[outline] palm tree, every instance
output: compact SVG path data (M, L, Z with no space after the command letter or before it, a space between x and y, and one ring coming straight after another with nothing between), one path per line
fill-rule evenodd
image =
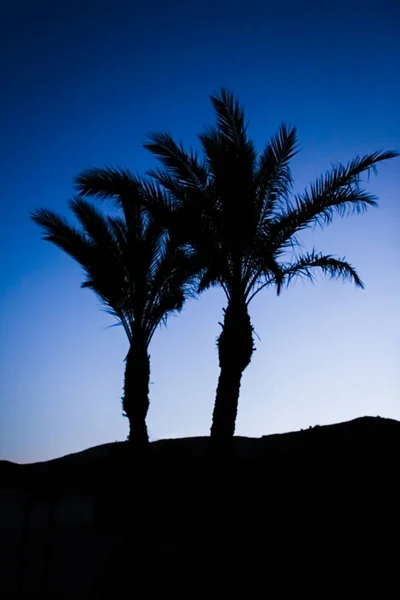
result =
M44 238L62 249L81 265L87 277L81 287L92 289L110 314L123 326L129 342L129 349L126 359L123 399L122 403L124 414L129 418L129 439L134 445L143 446L148 442L146 419L149 403L150 358L148 352L149 345L158 326L165 322L170 313L181 310L186 297L191 294L191 277L194 273L190 256L181 248L173 247L162 226L144 208L145 195L162 194L156 185L138 178L127 171L107 168L84 171L76 180L80 195L70 201L70 207L80 225L80 229L71 225L61 216L49 210L41 209L32 213L31 217L44 231ZM84 195L103 197L113 197L123 212L117 216L105 215L85 199Z
M290 162L297 152L296 129L283 124L261 153L257 153L253 141L248 137L243 108L232 94L223 89L220 94L211 97L216 116L216 126L207 128L199 137L202 152L187 151L167 133L151 133L145 146L160 160L162 166L147 173L166 190L168 201L167 211L173 218L169 224L171 236L184 245L190 244L202 261L203 269L199 292L213 286L221 286L227 299L218 347L220 372L210 434L214 440L225 441L233 436L242 374L250 362L254 350L253 329L248 310L250 301L264 288L274 284L278 292L296 276L313 277L313 271L317 268L332 278L352 280L359 288L364 286L356 271L345 259L312 251L299 254L300 242L297 237L298 232L317 224L322 226L330 223L335 212L342 216L351 212L359 212L377 204L376 199L361 188L360 175L376 169L376 164L399 155L394 151L378 152L355 158L347 164L336 165L301 194L293 195Z

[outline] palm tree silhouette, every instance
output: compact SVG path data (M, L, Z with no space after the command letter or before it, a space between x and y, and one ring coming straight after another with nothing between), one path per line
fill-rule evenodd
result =
M148 443L146 420L149 404L150 358L148 352L150 342L157 328L173 311L180 311L186 298L192 293L193 259L181 248L173 247L163 227L145 208L145 196L162 194L156 185L142 180L125 170L106 168L86 170L76 180L81 196L71 199L69 206L81 225L80 229L69 224L65 218L49 210L41 209L32 213L31 217L44 231L44 238L62 249L81 265L87 277L81 287L92 289L100 299L107 312L114 316L123 327L129 342L129 350L126 359L123 399L122 403L124 414L129 418L129 440L136 446L142 446ZM117 216L105 215L85 199L84 195L103 197L113 197L123 212Z
M200 292L211 286L220 285L228 299L218 343L220 372L210 433L214 441L226 442L234 433L242 373L250 362L254 350L253 329L248 310L249 302L265 287L275 285L279 294L284 284L289 284L295 276L306 276L313 280L313 271L317 268L332 278L353 280L358 287L364 287L356 271L346 260L314 251L299 253L300 243L296 234L312 225L329 225L335 212L342 216L351 212L359 212L377 204L376 199L360 188L360 175L375 169L377 163L397 156L396 151L376 152L333 167L301 194L291 195L292 181L290 161L297 152L296 129L283 124L259 155L247 133L243 107L231 93L222 88L221 94L210 96L216 115L216 126L207 128L199 136L202 151L201 155L192 149L187 151L167 133L150 133L144 146L160 160L162 166L147 173L167 191L168 203L163 218L169 213L170 235L182 245L190 244L202 261L203 270L199 288Z

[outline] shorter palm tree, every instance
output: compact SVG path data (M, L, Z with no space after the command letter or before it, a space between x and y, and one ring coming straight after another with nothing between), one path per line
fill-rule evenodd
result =
M134 445L142 446L148 442L146 419L149 403L150 358L148 352L149 345L158 326L165 321L171 313L181 310L185 300L192 290L193 262L183 249L173 247L163 227L144 208L146 194L160 194L156 186L141 180L127 171L106 168L85 171L76 180L82 194L68 203L80 225L80 229L71 225L61 216L49 210L41 209L32 213L31 217L44 231L44 238L62 249L82 266L87 277L81 287L92 289L110 314L123 326L129 342L129 349L126 359L123 399L122 403L124 414L129 418L129 439ZM105 215L84 199L83 195L108 197L112 196L123 210L119 216Z
M253 142L248 136L243 108L231 93L223 89L220 95L211 98L216 115L216 126L208 128L200 135L201 155L192 150L187 151L167 133L152 133L145 145L162 163L163 167L148 173L166 190L169 206L161 211L162 218L169 218L170 235L183 245L189 244L202 260L203 268L199 291L219 285L228 299L218 345L220 371L213 416L211 435L214 441L225 442L234 434L242 374L250 362L254 350L253 329L248 310L251 300L264 288L274 285L279 293L284 283L289 283L296 276L312 277L315 268L334 278L352 280L359 288L363 285L355 269L343 258L337 258L314 251L297 254L298 233L311 226L329 224L335 212L342 216L351 212L360 212L376 204L376 199L361 188L360 176L376 169L376 164L399 155L394 151L376 152L335 166L300 195L291 195L293 180L289 163L297 151L296 130L283 124L261 153L257 153Z

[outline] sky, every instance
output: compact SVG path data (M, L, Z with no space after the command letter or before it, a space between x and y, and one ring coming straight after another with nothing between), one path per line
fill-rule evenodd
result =
M23 463L49 459L106 442L126 439L129 426L120 409L127 340L90 291L79 289L83 274L73 260L42 239L40 229L28 218L31 211L42 206L68 215L67 202L74 193L73 178L88 166L121 165L141 174L155 162L142 145L149 131L168 131L186 145L196 144L196 134L214 119L209 97L224 85L239 97L250 121L249 132L260 150L283 121L297 126L301 151L292 163L297 192L336 162L347 161L356 155L383 149L400 149L400 2L393 0L284 1L274 4L264 0L187 2L100 0L37 1L3 0L0 4L0 198L2 210L0 233L0 458ZM348 420L365 415L400 419L400 326L398 314L400 290L400 160L380 166L378 176L365 185L380 198L379 208L347 219L336 218L328 229L307 232L302 238L306 246L346 258L358 269L366 288L318 278L315 285L299 280L278 298L272 288L257 296L249 309L257 335L253 361L243 374L236 434L255 437ZM225 298L217 288L187 303L182 313L156 332L151 345L151 404L147 421L151 440L209 434L218 370L216 344Z

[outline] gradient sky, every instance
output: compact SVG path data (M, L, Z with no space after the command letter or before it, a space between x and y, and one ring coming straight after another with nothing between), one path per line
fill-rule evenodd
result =
M40 229L29 220L29 211L42 206L68 214L67 202L73 193L72 178L84 168L108 164L126 166L139 173L153 165L153 159L141 146L148 131L167 130L187 144L195 143L195 135L214 118L208 96L224 85L240 97L250 120L250 132L260 149L283 120L298 127L301 152L292 164L298 191L333 163L379 149L400 148L400 43L400 2L392 0L282 1L273 5L266 1L142 2L70 0L4 1L0 3L1 88L0 101L1 203L0 458L21 462L44 460L110 441L126 439L128 424L121 414L122 381L127 344L122 328L107 329L114 321L101 311L93 293L80 289L81 270L70 258L42 239ZM380 207L361 216L335 220L331 228L302 236L309 246L344 257L357 267L366 285L365 292L349 284L320 280L315 285L299 281L278 298L272 289L258 296L250 307L258 339L253 361L244 373L236 434L257 436L374 415L400 419L399 341L400 251L398 234L400 221L400 161L382 166L367 188L380 197ZM182 314L156 333L151 346L151 402L148 423L151 439L209 434L218 367L215 343L225 299L216 289L187 304Z

